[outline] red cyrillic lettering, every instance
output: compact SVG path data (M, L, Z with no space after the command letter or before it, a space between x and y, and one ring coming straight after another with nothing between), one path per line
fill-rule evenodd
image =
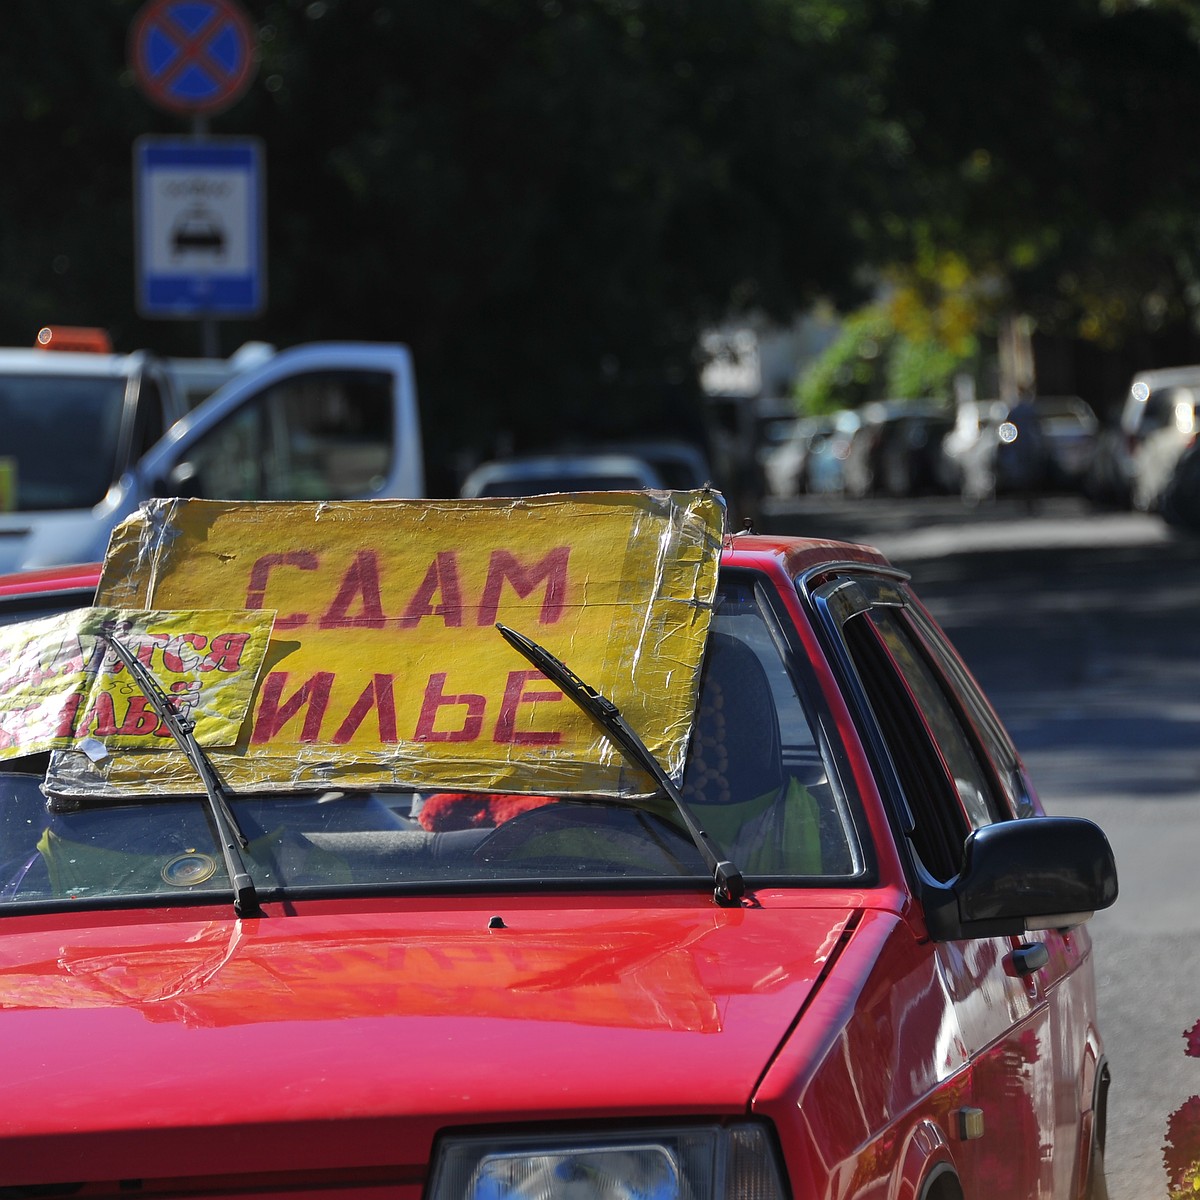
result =
M317 672L284 702L282 698L288 677L288 672L271 672L264 683L251 741L256 744L271 741L301 709L308 706L299 741L310 742L317 739L328 702L334 674L330 672Z
M104 691L98 691L91 706L87 709L74 730L74 736L78 738L93 733L98 737L111 736L119 732L115 715L112 695Z
M131 698L125 718L117 732L123 735L146 735L159 731L160 719L147 697L136 695ZM169 731L164 725L160 732L169 736Z
M462 623L462 596L456 551L438 552L429 566L423 580L398 619L399 628L410 628L418 624L424 617L441 616L448 627L460 627ZM431 603L432 599L440 590L442 602L436 605Z
M364 550L358 552L341 580L338 593L326 612L320 618L319 629L354 627L382 628L386 621L382 603L378 554L374 551ZM350 608L356 600L361 604L359 615L351 615Z
M506 579L521 599L528 597L539 584L545 583L545 593L539 617L539 624L552 624L559 620L565 607L567 592L567 568L570 551L570 546L560 546L551 550L538 562L527 568L510 552L505 550L494 550L489 558L488 572L478 613L477 624L483 626L494 624L497 618L502 590Z
M395 704L393 687L394 675L377 673L360 695L349 713L335 734L333 740L334 744L343 744L350 741L353 735L373 707L378 710L379 738L381 743L393 743L397 742Z
M59 722L54 735L57 739L73 736L75 718L83 698L82 693L72 693L66 700L59 714Z
M226 633L214 636L210 644L208 656L202 666L202 670L209 671L214 669L232 673L238 671L241 666L241 656L251 635L247 633Z
M559 744L562 734L558 731L536 731L520 732L515 729L517 710L522 703L553 702L563 700L563 693L559 690L524 692L525 685L535 680L548 682L542 674L535 670L520 670L509 673L499 715L492 740L498 743L545 745Z
M171 638L163 648L163 664L165 669L173 673L180 674L201 666L199 651L203 650L207 645L208 640L205 635L194 633L185 633ZM190 666L184 659L183 650L184 646L191 646L196 653Z
M478 737L481 730L486 702L482 695L468 693L452 695L446 695L443 690L448 673L438 672L431 675L427 685L417 726L414 737L416 741L441 742L473 741ZM439 709L449 706L463 706L467 709L461 729L437 732L434 728Z
M308 571L317 570L319 563L318 555L310 551L293 551L264 555L258 558L252 567L244 607L248 609L263 609L268 579L271 571L278 566L289 566ZM275 621L275 629L296 628L305 625L309 619L307 613L294 613L287 616L279 615Z

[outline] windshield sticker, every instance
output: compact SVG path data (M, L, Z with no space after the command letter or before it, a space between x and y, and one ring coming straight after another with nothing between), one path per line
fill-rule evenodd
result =
M274 613L262 611L135 611L96 607L0 628L0 760L72 746L91 738L105 750L175 745L169 730L112 650L107 639L115 636L153 674L180 714L194 723L196 738L205 746L233 746L252 702L255 685L269 645Z
M232 748L210 756L232 790L285 790L333 787L407 787L432 790L646 795L655 786L580 709L498 633L498 622L540 643L589 685L615 702L670 775L681 778L715 589L725 508L717 492L589 493L503 500L266 503L166 500L150 503L114 533L96 598L102 603L176 609L207 602L277 612L274 633L252 709ZM101 778L80 754L56 765L59 791L195 790L184 756L166 751L157 756L116 756Z

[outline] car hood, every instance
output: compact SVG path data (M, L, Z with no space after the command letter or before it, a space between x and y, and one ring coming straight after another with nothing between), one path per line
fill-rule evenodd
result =
M92 509L40 512L16 512L0 513L0 572L6 573L29 569L92 561L102 557L111 529L112 521L97 517Z
M757 1081L801 1011L849 921L848 909L722 909L692 896L656 898L649 904L555 899L554 907L492 897L488 905L397 903L390 912L331 912L327 904L289 916L240 921L213 914L94 914L91 925L48 917L11 919L0 943L0 1042L6 1047L0 1082L0 1163L30 1163L28 1180L45 1181L46 1164L62 1162L73 1179L165 1173L211 1172L215 1148L236 1145L248 1156L238 1169L295 1169L310 1151L302 1132L338 1120L375 1132L321 1139L319 1167L337 1167L337 1155L424 1162L437 1129L447 1125L554 1118L745 1112Z

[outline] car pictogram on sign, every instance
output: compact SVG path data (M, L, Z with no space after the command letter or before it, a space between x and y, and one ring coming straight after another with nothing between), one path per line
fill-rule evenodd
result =
M177 256L196 251L222 256L225 251L226 239L223 229L212 213L202 207L196 207L183 213L170 232L171 255Z

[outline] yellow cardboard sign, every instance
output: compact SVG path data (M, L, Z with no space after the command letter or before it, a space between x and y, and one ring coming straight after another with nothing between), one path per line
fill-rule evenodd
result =
M580 710L505 641L495 628L498 621L542 644L594 688L612 698L669 772L682 773L715 587L723 529L724 501L712 491L590 494L510 500L263 503L169 500L154 502L115 531L99 587L98 601L130 607L188 608L211 603L277 612L271 646L252 709L234 747L213 753L215 765L233 789L285 790L344 786L643 795L654 787ZM122 790L195 790L191 769L176 755L115 757L104 785ZM71 762L58 784L95 790L88 763Z
M150 670L179 713L191 719L201 745L233 746L249 709L270 638L273 614L265 612L135 612L96 607L0 628L0 760L71 746L83 738L99 739L107 749L174 745L171 733L105 639L113 635Z

